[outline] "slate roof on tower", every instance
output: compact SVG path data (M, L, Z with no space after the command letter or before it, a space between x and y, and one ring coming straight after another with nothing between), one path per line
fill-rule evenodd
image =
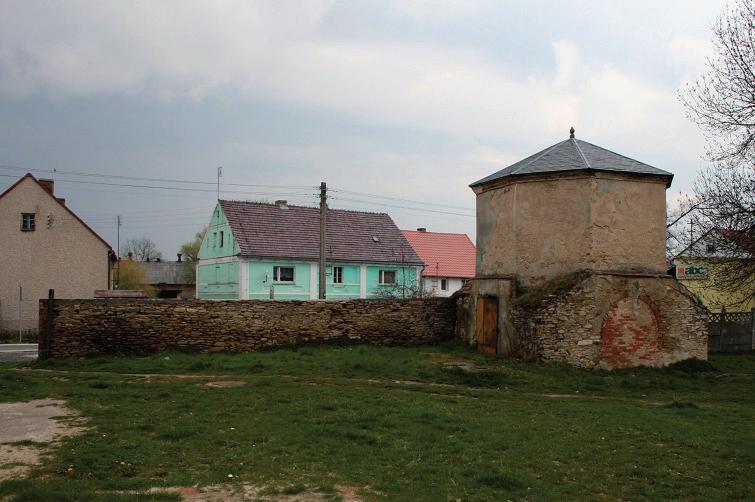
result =
M220 200L219 203L240 248L241 255L249 257L284 258L300 260L317 260L319 256L319 208L277 204ZM327 210L326 258L328 262L352 262L420 266L423 262L390 217L386 214L332 209Z
M598 171L621 172L642 175L658 176L666 178L667 188L671 185L673 174L582 140L574 138L572 133L570 138L545 149L471 184L470 187L476 187L502 178L547 173L554 173L572 171Z

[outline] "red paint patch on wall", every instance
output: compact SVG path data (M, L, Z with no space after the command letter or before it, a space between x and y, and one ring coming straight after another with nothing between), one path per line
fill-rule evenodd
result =
M657 315L648 303L641 298L625 298L612 305L605 317L601 332L601 360L612 368L626 368L638 365L649 365L661 353L662 339L660 327Z

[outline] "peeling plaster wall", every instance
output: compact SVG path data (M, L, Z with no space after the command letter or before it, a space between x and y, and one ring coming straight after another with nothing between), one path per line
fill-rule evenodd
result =
M516 275L523 285L531 285L565 273L581 270L656 273L665 273L665 182L661 180L631 177L610 173L595 172L590 174L551 174L531 179L516 179L477 193L477 277Z

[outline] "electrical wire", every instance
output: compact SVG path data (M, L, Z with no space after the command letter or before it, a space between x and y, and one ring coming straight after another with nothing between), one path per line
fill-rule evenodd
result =
M384 207L390 207L416 211L421 212L434 213L459 216L465 217L474 218L476 217L474 215L451 212L446 211L442 211L431 209L426 209L403 206L371 201L367 201L356 199L337 197L329 197L334 200L338 200L374 205Z
M218 181L182 180L178 179L139 177L119 175L59 170L28 169L18 166L4 165L0 165L0 169L22 171L28 172L33 171L54 174L65 174L84 177L95 177L111 179L122 179L140 181L170 182L175 183L191 184L216 185ZM223 183L221 185L260 188L274 188L297 189L308 189L313 187L305 185L270 185L252 184L230 183Z
M450 205L434 203L390 196L361 192L339 189L329 189L329 191L368 197L388 200L413 203L445 208L457 209L475 211L474 208Z

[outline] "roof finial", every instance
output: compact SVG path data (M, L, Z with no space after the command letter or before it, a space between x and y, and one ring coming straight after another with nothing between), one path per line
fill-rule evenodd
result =
M572 126L569 131L570 135L569 136L570 139L574 139L575 135L575 130L573 126Z

